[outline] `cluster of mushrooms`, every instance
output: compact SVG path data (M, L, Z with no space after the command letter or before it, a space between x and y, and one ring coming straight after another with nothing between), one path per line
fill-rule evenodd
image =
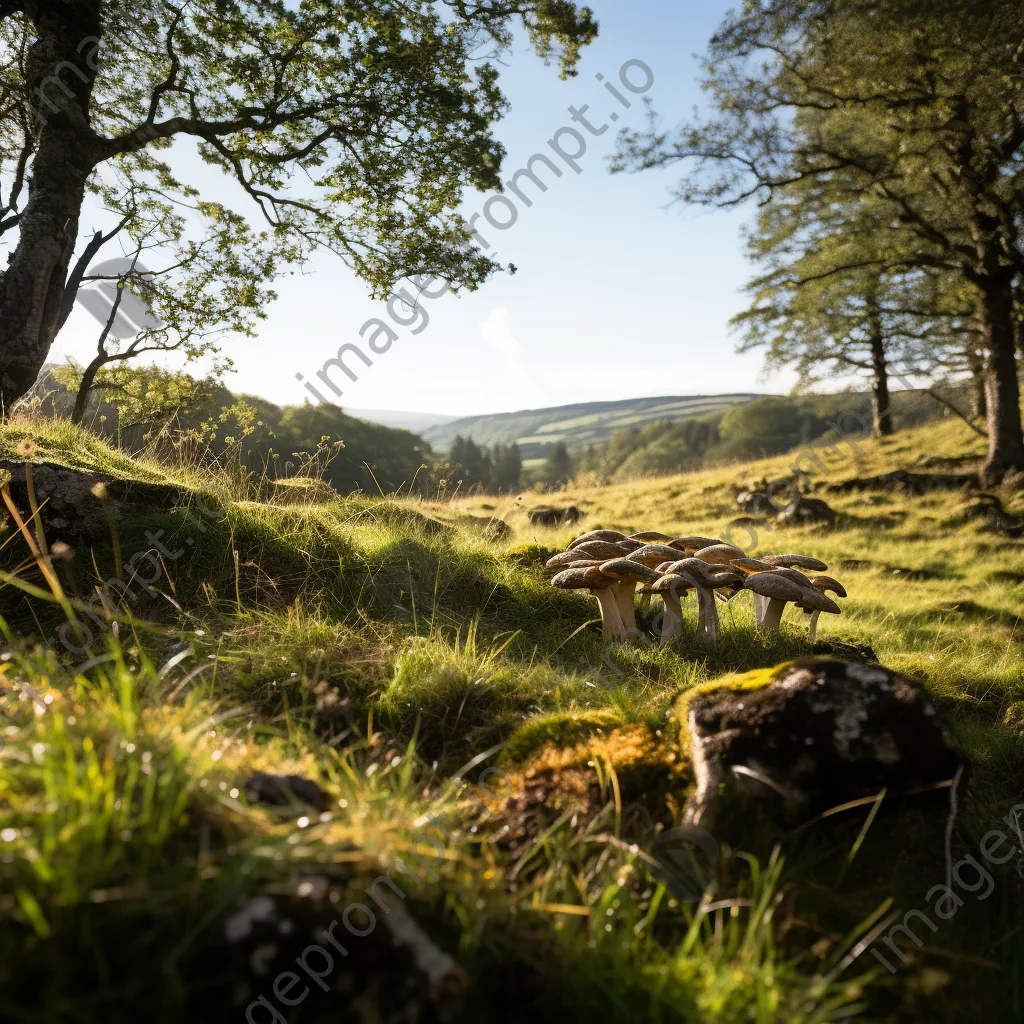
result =
M604 638L623 638L638 635L634 609L635 593L658 595L664 604L660 641L666 645L682 637L682 598L694 591L698 606L697 632L713 647L720 643L721 627L715 597L726 602L744 590L754 594L755 621L759 628L778 631L786 604L791 603L810 615L808 640L814 642L820 612L840 614L842 610L827 593L846 598L845 587L829 576L805 574L827 570L827 565L818 559L800 554L768 555L760 559L746 557L741 550L714 538L695 536L674 538L651 530L627 536L615 530L596 529L577 537L566 551L551 557L545 565L559 570L550 583L564 590L588 589L600 604Z

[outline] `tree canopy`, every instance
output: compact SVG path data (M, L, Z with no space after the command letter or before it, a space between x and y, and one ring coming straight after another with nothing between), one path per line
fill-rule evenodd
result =
M475 288L496 266L473 246L456 210L467 187L498 188L503 149L491 131L507 105L499 88L496 58L510 45L518 22L543 60L557 60L563 75L573 74L580 48L597 34L591 11L566 0L382 1L369 5L348 0L162 2L109 0L0 0L0 237L11 246L8 265L0 274L0 408L6 408L32 386L92 256L97 234L79 238L85 197L106 201L127 253L145 240L143 221L123 218L139 194L164 204L164 221L182 203L197 199L169 152L173 143L190 143L203 161L219 169L248 202L255 221L243 241L235 211L209 203L189 237L173 240L186 251L219 236L222 262L243 250L258 254L254 290L221 319L246 326L268 298L264 286L281 266L302 260L315 250L329 250L348 262L379 297L405 276L435 275L458 287ZM224 239L225 224L236 236Z

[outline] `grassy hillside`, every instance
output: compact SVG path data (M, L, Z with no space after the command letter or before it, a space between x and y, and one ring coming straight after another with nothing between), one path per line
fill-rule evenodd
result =
M518 442L524 459L538 458L546 453L548 445L563 440L572 449L603 442L616 430L625 427L638 427L658 421L677 420L723 412L731 406L758 396L744 393L707 396L656 397L604 402L581 403L564 406L463 418L422 431L422 436L437 448L448 448L456 435L470 437L479 444Z
M300 476L310 466L329 484L344 494L360 488L374 494L408 485L432 458L431 450L414 431L433 419L408 414L417 425L384 424L373 416L363 419L336 406L310 403L294 406L279 406L258 396L235 394L222 385L193 381L185 375L165 374L144 366L128 377L134 385L133 400L123 408L99 390L92 392L83 422L96 434L131 451L157 453L166 461L181 461L197 451L256 479ZM54 367L46 367L34 389L40 411L49 416L70 416L75 397L54 375ZM195 397L179 407L180 397L168 402L163 397L169 381L188 381L196 387ZM348 448L331 447L338 439L344 439ZM405 414L394 414L399 421Z
M586 514L575 528L532 528L528 501L437 503L399 496L267 502L192 468L134 461L70 427L17 421L0 429L0 456L19 463L26 438L38 445L30 457L166 486L174 499L82 499L89 537L55 566L65 599L77 603L160 539L164 571L132 599L111 589L119 610L74 653L40 644L66 621L21 532L0 533L0 614L7 645L0 658L6 727L0 761L0 978L6 1016L23 1021L241 1021L256 1001L251 1021L839 1021L1010 1021L1024 1019L1024 928L1019 880L1007 866L984 901L972 899L892 977L858 943L883 907L917 908L945 872L942 828L921 810L884 801L877 817L865 807L787 834L753 818L722 837L718 893L698 904L677 900L651 871L649 851L657 834L677 820L693 777L674 707L678 695L731 671L768 667L807 652L803 624L786 619L780 636L757 632L745 597L723 607L724 645L712 651L696 640L691 610L679 650L628 642L603 646L591 599L551 588L541 563L579 532L597 526L723 536L736 515L735 492L750 478L785 474L793 455L688 475L562 493ZM967 852L1019 800L1024 767L1024 546L959 517L964 494L940 489L919 497L880 489L832 494L827 486L896 469L956 469L981 456L981 440L962 424L948 421L824 456L818 491L840 512L835 526L734 529L729 539L757 553L797 550L823 558L851 593L842 616L821 623L821 640L873 647L881 663L923 681L973 765L948 842ZM309 997L275 1018L262 1003L287 1008L273 984L355 902L377 912L368 932L359 915L321 983L301 975ZM276 807L245 799L252 771L299 774L319 784L322 804ZM405 898L394 918L367 895L386 864L418 853L426 870L393 875ZM231 496L224 518L201 513L200 490L217 484ZM1022 511L1021 494L1003 494L1007 507Z

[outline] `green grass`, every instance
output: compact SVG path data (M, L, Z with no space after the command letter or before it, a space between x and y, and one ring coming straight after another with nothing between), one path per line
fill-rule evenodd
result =
M855 944L886 899L908 910L944 875L942 840L915 811L884 810L847 868L865 813L789 836L753 819L724 841L717 893L709 905L679 904L644 859L656 835L677 818L691 778L673 711L678 695L733 671L772 667L807 650L801 621L788 619L780 636L757 633L745 596L722 606L723 647L709 651L695 638L692 609L679 650L625 643L603 648L590 599L550 588L542 561L579 532L597 526L722 535L736 515L734 493L748 478L783 475L793 456L657 480L564 491L556 500L585 509L587 520L568 529L530 526L527 500L485 498L441 503L403 497L334 497L307 486L277 495L218 470L234 499L223 522L137 506L123 510L116 540L124 560L148 547L146 531L162 530L169 556L155 596L121 601L117 622L78 657L41 649L63 620L20 536L0 532L0 613L9 644L0 668L7 724L0 753L0 982L12 1020L240 1019L261 982L224 937L224 920L257 894L288 900L299 922L321 922L363 892L384 861L422 847L424 815L435 814L463 839L448 843L436 874L411 886L407 906L433 940L455 955L469 975L459 1020L776 1021L1018 1020L1023 957L1018 882L1002 875L991 900L966 907L893 979ZM841 515L835 528L760 528L753 554L796 550L822 557L851 593L840 617L823 617L818 636L872 646L884 664L925 681L975 768L962 796L956 842L966 850L1020 797L1024 687L1024 546L956 520L963 494L825 493ZM315 993L292 1020L335 1020L371 1004L382 1019L438 1012L379 927L347 960L341 988ZM61 422L0 425L0 458L30 435L44 458L114 477L173 481L187 494L210 480L198 464L168 466L130 457ZM829 459L818 485L980 453L979 440L959 424L943 423L862 445L863 455ZM306 774L328 794L328 818L247 804L238 791L251 770ZM114 573L114 538L99 537L58 567L66 592L77 602ZM508 772L516 797L497 801L473 783L489 764ZM306 937L280 938L273 973L300 953ZM491 514L507 521L513 535L496 542L487 527ZM312 876L325 881L322 896L294 897Z

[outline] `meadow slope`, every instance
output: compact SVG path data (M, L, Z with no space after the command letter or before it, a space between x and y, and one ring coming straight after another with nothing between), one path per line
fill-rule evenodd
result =
M290 1020L638 1021L1024 1020L1022 879L1008 867L985 902L972 900L892 977L857 942L889 907L915 908L945 871L942 829L924 809L882 803L790 834L753 818L722 836L716 895L699 903L673 897L646 855L658 833L676 822L692 778L674 707L678 695L727 673L768 667L808 652L804 620L787 618L778 637L756 631L746 595L723 606L724 645L709 651L695 638L692 610L678 650L635 641L603 646L592 601L550 587L544 559L593 526L723 536L754 554L795 550L823 558L850 593L841 615L821 622L819 640L873 650L881 663L924 682L971 763L950 842L966 851L1017 802L1024 776L1024 546L959 515L968 494L947 487L918 496L876 487L833 494L828 487L898 469L949 472L977 462L983 442L961 423L949 421L823 454L814 487L840 514L834 526L736 528L735 492L750 479L786 475L794 456L603 488L572 488L542 500L582 508L586 518L573 527L533 528L526 516L538 495L442 502L392 495L342 497L308 486L268 501L259 482L120 454L66 425L21 420L0 428L0 458L20 462L19 445L32 440L31 460L93 470L104 479L166 484L174 501L91 499L83 540L54 565L69 608L159 542L161 573L131 597L112 587L115 610L67 649L42 647L67 620L22 531L0 532L0 621L7 641L0 668L8 722L0 754L0 984L11 1020L239 1020L263 996ZM400 876L412 932L378 909L378 926L351 940L294 1010L272 994L274 981L341 910L360 900L386 864L417 852L433 870ZM245 797L253 771L299 774L319 784L322 804L275 807ZM231 496L223 516L196 512L214 484ZM1001 494L1007 509L1024 511L1021 494ZM260 1004L249 1020L277 1020Z

